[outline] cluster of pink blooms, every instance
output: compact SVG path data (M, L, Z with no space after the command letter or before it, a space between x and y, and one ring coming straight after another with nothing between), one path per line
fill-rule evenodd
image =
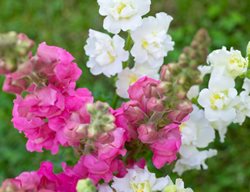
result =
M57 191L60 192L64 191L71 192L75 191L75 187L78 181L78 177L71 177L67 175L64 173L57 174L53 173L53 167L52 163L48 162L43 162L41 165L40 169L38 171L26 172L21 173L20 175L13 179L8 179L4 181L0 190L0 191L21 192L33 191L46 192L53 192Z
M137 143L143 149L150 149L153 154L152 161L156 168L160 169L166 164L174 161L181 145L181 136L179 128L180 123L185 119L189 112L181 113L181 109L166 111L165 106L166 99L161 87L161 82L144 76L130 87L128 92L130 100L117 109L110 109L110 114L113 115L115 128L107 132L100 134L96 140L94 140L92 150L87 154L82 154L76 166L70 167L63 163L63 168L64 172L59 174L54 174L52 164L47 162L43 163L38 171L32 172L25 172L14 179L9 179L4 182L2 187L3 191L8 187L16 191L63 191L72 192L76 191L76 184L79 179L90 178L95 184L102 180L108 183L112 180L113 176L122 177L126 174L126 169L137 163L142 167L145 165L145 161L137 161L133 155L134 151L130 151L129 144ZM36 56L29 56L29 59L19 68L15 71L6 74L6 78L3 90L17 94L14 103L13 116L12 120L15 128L22 132L28 140L26 146L28 151L42 152L43 149L50 150L52 154L56 154L60 146L78 148L81 146L81 142L88 139L82 128L91 123L91 116L87 109L89 104L93 104L93 98L91 92L84 88L76 88L76 82L81 75L81 71L73 61L74 59L68 52L61 48L49 46L44 43L39 45ZM164 123L159 121L164 118L169 120Z
M119 109L115 110L114 114L116 118L117 126L124 127L127 131L127 136L129 140L134 140L139 139L141 143L147 145L153 152L153 164L159 169L163 167L167 163L171 163L177 158L176 155L181 145L181 137L179 129L179 123L177 122L170 123L161 127L158 126L158 120L162 119L163 115L166 115L164 104L165 99L163 94L160 88L160 81L149 78L145 76L140 79L130 87L128 91L130 100L129 102L123 104Z

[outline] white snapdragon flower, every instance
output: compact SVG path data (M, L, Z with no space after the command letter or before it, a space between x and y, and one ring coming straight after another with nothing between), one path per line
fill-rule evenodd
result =
M136 63L140 64L147 63L152 67L156 68L162 65L164 61L164 57L166 56L169 51L173 50L174 43L171 38L167 33L170 23L173 18L165 13L158 13L155 18L151 16L143 19L143 24L134 31L131 32L131 36L134 42L134 46L132 48L131 53L135 58Z
M116 34L123 30L123 31L134 30L139 26L141 25L142 21L142 16L148 13L150 9L151 1L152 0L98 0L98 3L100 7L99 12L102 16L106 16L104 20L104 28L110 32Z
M158 69L154 69L146 68L142 66L138 66L136 65L135 67L131 69L127 68L122 71L122 72L118 74L118 78L116 84L116 91L119 96L123 98L127 98L129 97L128 92L129 87L134 83L140 78L144 76L147 76L155 79L159 79Z
M237 95L236 103L234 107L235 107L236 111L236 117L234 121L234 123L239 123L241 125L243 124L246 118L246 117L250 117L250 99L249 92L245 91L242 91L238 97Z
M212 68L213 67L204 65L202 66L198 66L198 70L199 70L201 74L201 78L202 78L206 75L211 73L212 72Z
M246 78L245 77L244 82L242 88L248 93L250 93L250 79Z
M197 106L193 105L193 110L190 116L189 120L188 120L180 125L181 132L182 138L182 144L185 145L192 145L199 148L204 148L208 146L215 138L215 132L213 128L205 117L204 112L203 110L199 110Z
M113 189L107 184L102 184L98 186L98 192L113 192Z
M109 77L118 73L122 71L122 62L123 62L127 60L129 55L127 51L125 51L123 47L124 47L125 42L120 36L116 35L112 38L106 34L97 31L91 30L89 32L89 38L88 38L86 46L84 48L86 53L89 57L89 62L88 60L87 66L89 67L92 74L97 75L102 73L108 77Z
M180 153L180 157L177 161L175 165L175 167L173 171L176 172L180 175L185 171L195 169L200 170L201 168L206 169L208 168L205 162L207 158L209 158L215 156L217 153L217 151L212 149L200 151L194 146L190 145L182 145L179 152Z
M170 184L162 191L164 192L192 192L194 191L190 188L186 188L185 189L183 180L178 178L177 180L176 178L175 185L170 179Z
M143 169L136 167L132 169L128 169L128 173L124 176L126 177L120 178L114 177L112 185L111 185L113 189L117 192L137 192L142 191L149 192L163 191L164 188L169 184L170 178L167 176L163 178L156 178L155 174L150 172L149 172L147 168Z
M233 106L234 101L237 95L237 91L234 87L234 80L228 77L223 76L221 77L213 77L213 75L212 75L209 82L209 86L208 89L204 89L200 92L198 100L198 102L204 109L205 113L205 117L210 121L214 121L221 120L227 122L232 122L236 116L236 112Z
M187 93L187 97L189 100L193 100L192 99L197 97L199 94L199 86L197 85L193 85L193 87L192 85Z
M224 142L226 133L227 133L228 127L232 122L231 121L227 122L220 120L219 121L215 121L211 122L210 123L214 129L218 131L220 139L220 142L224 143L222 142Z
M209 54L208 57L207 61L212 67L212 73L214 73L218 75L219 76L223 76L225 75L230 77L235 78L238 76L242 75L245 73L246 73L248 65L248 61L246 58L242 57L242 55L240 51L232 49L229 51L224 47L222 49L216 50Z

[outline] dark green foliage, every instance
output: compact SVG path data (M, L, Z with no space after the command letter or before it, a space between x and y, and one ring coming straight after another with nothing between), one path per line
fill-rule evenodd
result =
M101 76L91 76L85 65L87 59L84 55L83 46L88 34L88 29L91 28L98 30L102 30L102 18L98 13L98 8L96 0L0 0L0 33L13 30L19 32L23 32L38 43L45 41L50 45L54 45L62 47L70 51L76 59L76 61L83 70L83 74L77 86L90 88L97 100L112 102L114 93L114 87L111 80ZM212 0L152 0L152 14L161 11L165 11L175 18L170 28L170 32L176 44L175 51L170 53L165 62L176 61L183 47L189 44L197 30L202 27L207 28L212 40L212 49L222 48L222 46L233 47L244 52L247 44L250 39L250 27L249 23L250 17L250 1L246 0L239 1L235 0L222 0L218 1ZM222 144L217 141L213 146L218 150L218 155L208 161L209 169L206 171L194 171L186 172L183 177L187 186L191 186L195 191L208 192L237 191L244 192L250 191L250 122L249 120L242 126L232 125L229 129L225 143ZM61 162L66 161L72 164L75 162L73 150L67 149L62 149L59 155L51 156L48 152L42 153L30 153L25 150L25 137L13 128L11 122L11 112L13 104L13 96L0 92L0 181L7 177L13 177L26 170L36 170L39 166L40 162L44 160L50 160L54 162L57 171L59 171ZM0 81L0 85L2 85L3 79L1 76Z

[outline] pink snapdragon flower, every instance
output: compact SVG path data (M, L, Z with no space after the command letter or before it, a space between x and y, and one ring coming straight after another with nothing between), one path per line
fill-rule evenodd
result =
M77 177L69 176L63 173L57 174L53 173L53 167L52 163L48 162L43 162L41 165L40 169L37 171L28 172L24 172L15 178L13 179L9 179L4 181L1 188L0 187L0 191L6 191L8 190L18 192L34 191L39 192L76 192L76 185L78 180Z
M161 129L158 133L158 138L153 144L149 145L153 152L153 164L154 164L156 168L160 169L161 168L166 164L164 163L170 163L176 160L177 156L176 156L180 148L181 144L181 136L178 124L170 124Z
M87 89L80 89L63 94L60 90L51 85L45 87L28 95L24 98L18 95L14 102L13 115L12 123L14 123L14 127L25 134L28 139L27 146L27 151L35 151L42 152L42 148L49 150L54 154L58 152L59 145L66 146L75 145L79 144L80 138L78 137L77 128L82 124L89 123L90 118L86 110L86 104L94 101L91 94ZM83 135L79 134L81 138Z
M49 46L44 42L39 45L36 56L32 58L34 63L33 70L43 77L44 76L45 76L49 83L54 85L62 90L66 89L69 87L75 87L75 84L81 75L81 70L77 65L77 64L73 62L74 58L70 53L63 49L55 46Z
M116 118L116 125L125 129L129 141L135 140L139 140L142 144L146 144L152 150L153 154L153 163L155 167L159 169L167 163L171 163L175 160L181 144L181 137L179 129L179 124L185 119L187 115L190 111L187 105L183 106L181 105L176 109L165 109L164 103L166 100L164 92L160 86L160 81L155 80L148 77L142 77L135 83L128 90L130 101L126 102L119 108L113 112L113 113ZM161 121L162 120L166 122L165 126ZM159 121L162 123L158 125Z
M125 131L121 128L115 128L114 130L108 133L104 133L95 143L95 149L91 154L83 155L75 166L71 168L63 164L64 169L65 173L70 176L74 175L80 179L86 178L90 178L94 183L98 183L102 178L106 183L112 180L114 174L119 177L125 176L126 172L124 163L119 159L120 156L124 156L126 153L124 146L126 139Z
M55 46L49 46L45 43L41 43L37 50L37 54L25 62L18 66L17 70L13 72L6 75L6 80L4 83L3 90L11 93L20 94L24 91L44 87L50 84L59 89L63 92L75 88L76 82L79 78L82 72L80 68L73 62L74 58L70 53L63 49Z

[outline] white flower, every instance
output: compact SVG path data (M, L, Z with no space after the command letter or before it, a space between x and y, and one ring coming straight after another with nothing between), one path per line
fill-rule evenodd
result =
M150 173L147 168L143 169L136 167L132 169L128 169L128 173L124 176L126 177L120 178L114 177L112 185L112 188L117 192L142 192L140 191L147 192L151 192L162 191L169 183L169 177L167 176L163 178L156 178L155 174L154 173Z
M205 66L198 66L198 70L199 70L201 74L201 78L202 78L206 75L211 73L212 71L212 67L210 66L203 65Z
M246 78L245 77L244 82L242 88L248 93L250 93L250 79Z
M120 32L120 30L126 31L130 30L134 30L139 26L141 25L142 21L142 16L148 13L150 9L151 1L152 0L98 0L98 3L100 7L99 12L102 16L106 16L104 20L104 28L110 32L116 34Z
M199 86L197 85L193 85L193 87L192 85L187 93L187 97L189 100L193 100L192 99L197 97L199 94Z
M138 28L134 31L131 32L131 36L134 42L134 46L132 48L131 53L135 58L136 63L140 64L147 63L153 67L158 67L162 65L164 61L164 57L166 56L169 51L173 50L174 43L171 38L167 33L170 23L173 18L165 13L158 13L155 18L151 16L143 19L143 24Z
M127 60L129 55L128 52L123 49L125 42L120 36L116 35L112 38L109 36L103 33L97 31L91 30L89 32L89 38L88 38L86 46L84 47L86 54L90 57L88 62L87 65L90 69L92 74L97 75L102 73L108 77L109 77L118 73L122 71L122 62L123 62Z
M110 186L106 184L102 184L98 186L98 192L113 192L112 188Z
M248 65L248 61L246 58L242 57L242 55L240 51L232 49L229 51L224 47L222 49L216 50L209 54L207 61L212 67L213 72L211 73L214 73L219 76L224 75L226 75L235 78L245 73L246 73Z
M187 145L191 145L195 146L199 148L203 148L207 147L209 143L213 141L215 138L215 133L208 120L205 118L203 110L199 110L197 106L193 105L193 110L190 116L189 120L181 124L180 128L181 130L182 140L182 144Z
M246 117L250 117L250 99L249 92L245 91L242 91L235 101L236 101L235 107L236 111L236 117L234 121L234 123L239 123L241 125L243 124L246 118Z
M228 77L213 77L213 75L212 75L209 82L209 87L208 89L204 89L200 92L198 100L198 102L204 109L205 113L205 117L210 121L215 121L220 120L228 122L232 122L236 116L236 112L233 106L234 101L237 95L237 91L234 87L234 80Z
M182 145L179 152L180 153L180 157L177 161L175 165L175 167L173 171L178 173L180 175L184 172L188 170L196 169L199 170L202 168L205 169L207 169L207 165L205 163L206 159L215 156L217 153L217 151L212 149L200 151L194 146L190 145Z
M170 179L170 184L162 191L164 192L192 192L194 191L190 188L186 188L185 189L183 180L178 178L177 180L176 178L175 185Z
M119 96L124 98L128 98L129 97L128 92L129 87L134 83L140 78L144 76L147 76L155 79L159 79L159 77L158 70L156 69L145 68L145 67L136 65L133 69L125 68L122 72L118 74L118 78L116 84L116 91Z
M227 122L223 121L219 120L221 121L216 121L210 122L210 123L214 129L216 129L219 133L220 138L220 142L224 142L226 133L227 133L228 126L232 123L231 122Z

